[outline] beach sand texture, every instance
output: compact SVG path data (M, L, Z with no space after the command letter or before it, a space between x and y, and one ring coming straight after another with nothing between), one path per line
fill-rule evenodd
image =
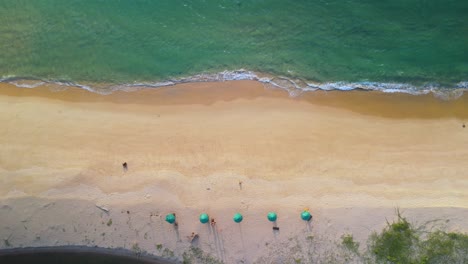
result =
M90 220L103 218L101 210L83 204L109 207L114 220L125 222L125 207L140 208L146 213L158 211L158 216L173 211L192 222L181 222L180 238L200 228L197 217L203 210L218 219L218 227L225 235L210 242L203 240L201 247L229 263L234 263L239 254L248 262L264 255L263 244L273 239L270 227L257 237L253 234L258 226L270 226L265 215L270 210L279 211L283 239L303 232L305 227L299 218L300 211L308 207L322 228L306 232L326 232L326 226L349 222L333 232L337 235L349 229L364 239L373 227L381 227L397 206L414 212L428 206L424 219L429 220L444 208L459 207L458 212L444 215L461 220L468 212L468 128L463 128L464 123L468 124L468 95L452 101L442 101L430 95L420 96L357 91L349 92L312 92L293 98L283 91L250 80L213 83L190 83L156 89L146 89L129 92L119 91L109 95L101 95L74 88L63 91L52 91L48 88L22 89L6 84L0 84L0 194L4 212L20 205L24 216L52 201L75 202L82 210L97 210ZM21 227L14 224L15 218L2 213L0 235L11 240L16 246L35 245L35 237L31 235L11 239L10 231ZM230 218L237 210L246 216L242 226L246 231L242 245L227 238L239 232ZM153 235L153 239L176 252L182 248L174 237ZM92 243L56 235L40 245ZM123 246L130 248L129 238L116 238L98 245L112 247ZM466 223L452 219L453 228L466 232L468 228ZM229 253L209 248L215 241L218 248L226 246L227 241L231 241ZM369 213L369 220L356 219L357 211ZM373 222L364 230L357 227L363 221ZM346 210L355 210L343 219L339 217ZM154 251L154 245L148 242L144 249ZM161 235L167 231L159 218ZM95 235L107 226L99 223ZM126 173L122 168L123 161L129 163ZM133 241L144 240L138 232ZM284 219L291 219L291 226L287 228ZM45 230L43 225L37 224L36 228ZM327 216L320 220L320 212ZM25 204L24 199L35 200Z

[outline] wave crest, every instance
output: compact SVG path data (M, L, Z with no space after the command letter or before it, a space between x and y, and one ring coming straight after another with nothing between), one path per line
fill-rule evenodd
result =
M415 95L419 95L432 93L437 98L444 100L453 100L461 97L468 88L468 81L461 81L453 87L442 87L436 83L430 83L423 86L416 86L405 83L360 82L348 82L344 81L319 83L282 76L276 76L240 69L240 70L201 74L155 82L137 82L125 84L82 84L69 81L51 80L46 80L30 78L10 77L0 79L0 82L11 84L21 88L34 88L42 86L48 87L54 90L63 90L63 87L75 87L101 94L109 94L115 91L132 91L144 88L156 88L170 86L182 83L199 82L216 82L242 80L248 80L257 81L268 85L272 87L286 90L293 97L298 96L305 92L310 92L319 90L326 91L349 91L354 90L377 91L388 93L405 93Z

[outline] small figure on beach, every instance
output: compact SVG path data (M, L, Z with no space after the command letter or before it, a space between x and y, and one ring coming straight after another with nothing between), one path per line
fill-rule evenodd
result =
M242 189L242 181L239 180L239 187L241 191Z
M465 128L465 124L463 124L462 127Z
M210 222L211 226L215 226L216 224L215 220L213 217L211 220L211 224Z
M279 231L279 227L275 226L272 228L274 231Z
M128 169L128 165L127 162L124 162L122 165L124 171L125 173Z

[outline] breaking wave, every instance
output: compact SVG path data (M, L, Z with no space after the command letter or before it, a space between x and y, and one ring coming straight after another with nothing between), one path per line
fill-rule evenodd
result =
M218 82L240 80L249 80L261 82L273 88L278 88L286 90L293 97L301 95L302 93L316 91L350 91L354 90L373 91L378 91L386 93L405 93L415 95L429 94L431 93L437 98L444 100L451 100L456 99L463 95L468 89L468 81L462 81L451 87L443 87L436 83L431 83L421 86L416 86L411 84L403 83L367 82L348 82L344 81L319 83L305 80L281 76L277 76L240 69L233 71L226 71L214 73L199 74L187 77L176 78L163 81L149 82L138 82L122 84L102 84L98 83L86 84L68 81L54 80L46 80L30 78L12 77L7 77L0 79L0 82L11 84L21 88L25 88L48 87L54 90L62 90L68 87L75 87L102 94L109 94L115 91L127 91L129 92L145 88L155 88L171 86L182 83L201 82Z

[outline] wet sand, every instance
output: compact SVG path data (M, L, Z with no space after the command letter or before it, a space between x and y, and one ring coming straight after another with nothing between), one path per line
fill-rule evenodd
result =
M291 98L286 91L270 88L252 80L216 83L193 83L161 88L101 95L74 88L63 91L51 91L47 88L22 89L6 84L0 85L0 198L13 209L14 201L26 197L37 199L82 201L110 208L116 207L153 205L161 214L183 210L194 214L194 220L182 231L188 234L199 226L196 219L198 213L205 211L213 215L230 215L238 211L251 217L261 216L249 228L261 225L261 218L270 210L276 210L292 219L304 208L310 208L314 216L320 218L321 210L339 209L338 215L348 208L369 208L365 212L375 212L375 208L387 210L385 214L369 214L370 221L383 224L393 208L429 208L425 219L438 218L438 211L453 207L460 209L450 217L464 214L468 204L468 129L461 126L468 123L468 95L452 101L438 100L431 95L419 96L358 91L350 92L314 92ZM246 251L270 240L267 235L259 240L246 234ZM283 239L302 232L300 221L290 227ZM230 263L243 250L241 244L236 244L238 252L231 251L222 257ZM452 228L466 232L468 227L453 220ZM261 251L244 254L249 262L261 255ZM370 232L347 226L363 238ZM168 238L168 247L174 250L180 245ZM208 241L200 246L209 252L212 245ZM223 232L232 233L236 226L231 224ZM128 162L128 172L122 169L122 162ZM28 246L29 237L19 244ZM359 224L348 216L349 223ZM336 222L338 217L327 215ZM113 246L110 242L99 246ZM224 240L217 237L218 244Z

